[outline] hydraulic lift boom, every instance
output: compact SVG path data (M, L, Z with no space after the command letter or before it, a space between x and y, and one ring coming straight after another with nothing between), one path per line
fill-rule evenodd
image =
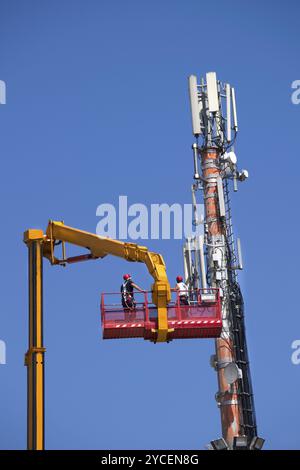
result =
M149 272L154 280L152 287L152 302L157 306L158 318L158 327L156 333L156 342L162 342L167 341L168 329L167 306L171 298L171 291L163 258L160 254L149 251L146 247L135 244L115 240L67 226L62 222L50 221L45 234L42 230L30 229L24 233L24 241L28 247L29 259L29 347L24 359L27 367L27 448L31 450L44 450L44 358L45 350L43 342L43 303L42 299L43 289L43 257L47 258L52 265L64 265L85 260L102 258L108 255L118 256L126 260L145 263ZM65 242L90 250L88 254L67 258L65 254ZM62 244L62 259L55 257L55 248L58 244Z

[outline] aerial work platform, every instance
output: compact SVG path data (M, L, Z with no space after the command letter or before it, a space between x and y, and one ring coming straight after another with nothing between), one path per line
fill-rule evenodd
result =
M178 293L175 294L175 299L169 303L167 309L169 334L168 332L168 341L175 339L202 338L215 338L220 336L222 328L221 307L219 289L209 288L205 289L200 289L190 295L188 305L182 305ZM101 314L103 339L141 338L155 342L158 325L158 319L157 308L149 299L152 293L146 292L141 293L135 293L136 301L135 308L129 309L122 306L120 302L120 293L103 293L101 296Z

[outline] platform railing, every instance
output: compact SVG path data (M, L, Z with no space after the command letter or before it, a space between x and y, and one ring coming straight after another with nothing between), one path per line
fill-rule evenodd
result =
M155 311L156 307L149 299L148 295L151 295L151 291L143 291L141 292L134 292L135 307L131 309L127 309L121 305L121 292L105 293L101 293L101 319L103 324L108 319L109 313L116 314L120 313L120 317L124 317L125 321L125 311L129 317L131 312L134 314L143 312L143 318L138 320L146 323L150 322L151 312ZM187 290L188 304L182 304L179 291L172 290L172 294L176 296L168 305L168 311L171 313L173 307L176 320L182 320L187 318L194 308L196 309L200 307L207 308L207 313L213 308L217 309L214 311L220 311L220 294L219 289L210 287L205 289ZM118 296L118 302L113 302L107 303L107 298L111 298L114 296ZM115 318L115 320L121 321L123 318ZM190 300L194 297L197 300Z

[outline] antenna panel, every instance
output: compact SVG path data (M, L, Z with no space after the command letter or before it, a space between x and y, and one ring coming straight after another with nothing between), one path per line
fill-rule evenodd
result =
M193 133L196 137L197 136L201 134L201 130L199 113L200 111L198 99L197 78L195 75L190 75L188 81L189 79L189 90L190 102L192 118L192 125Z
M217 82L216 73L214 72L210 72L206 74L207 89L208 103L208 105L209 111L213 113L214 112L218 112L219 110L219 102L218 95Z

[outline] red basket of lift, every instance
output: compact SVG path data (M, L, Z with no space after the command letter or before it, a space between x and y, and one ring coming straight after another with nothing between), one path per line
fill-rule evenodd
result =
M176 298L168 304L168 328L173 331L168 334L168 341L175 339L202 338L216 338L220 336L222 328L221 305L219 289L213 288L207 288L194 291L189 291L189 299L187 305L183 305L178 293L175 293ZM151 293L147 292L139 293L135 293L135 307L131 309L123 308L120 302L120 293L102 293L101 298L101 315L103 339L143 338L146 340L155 341L158 322L156 306L150 301Z

